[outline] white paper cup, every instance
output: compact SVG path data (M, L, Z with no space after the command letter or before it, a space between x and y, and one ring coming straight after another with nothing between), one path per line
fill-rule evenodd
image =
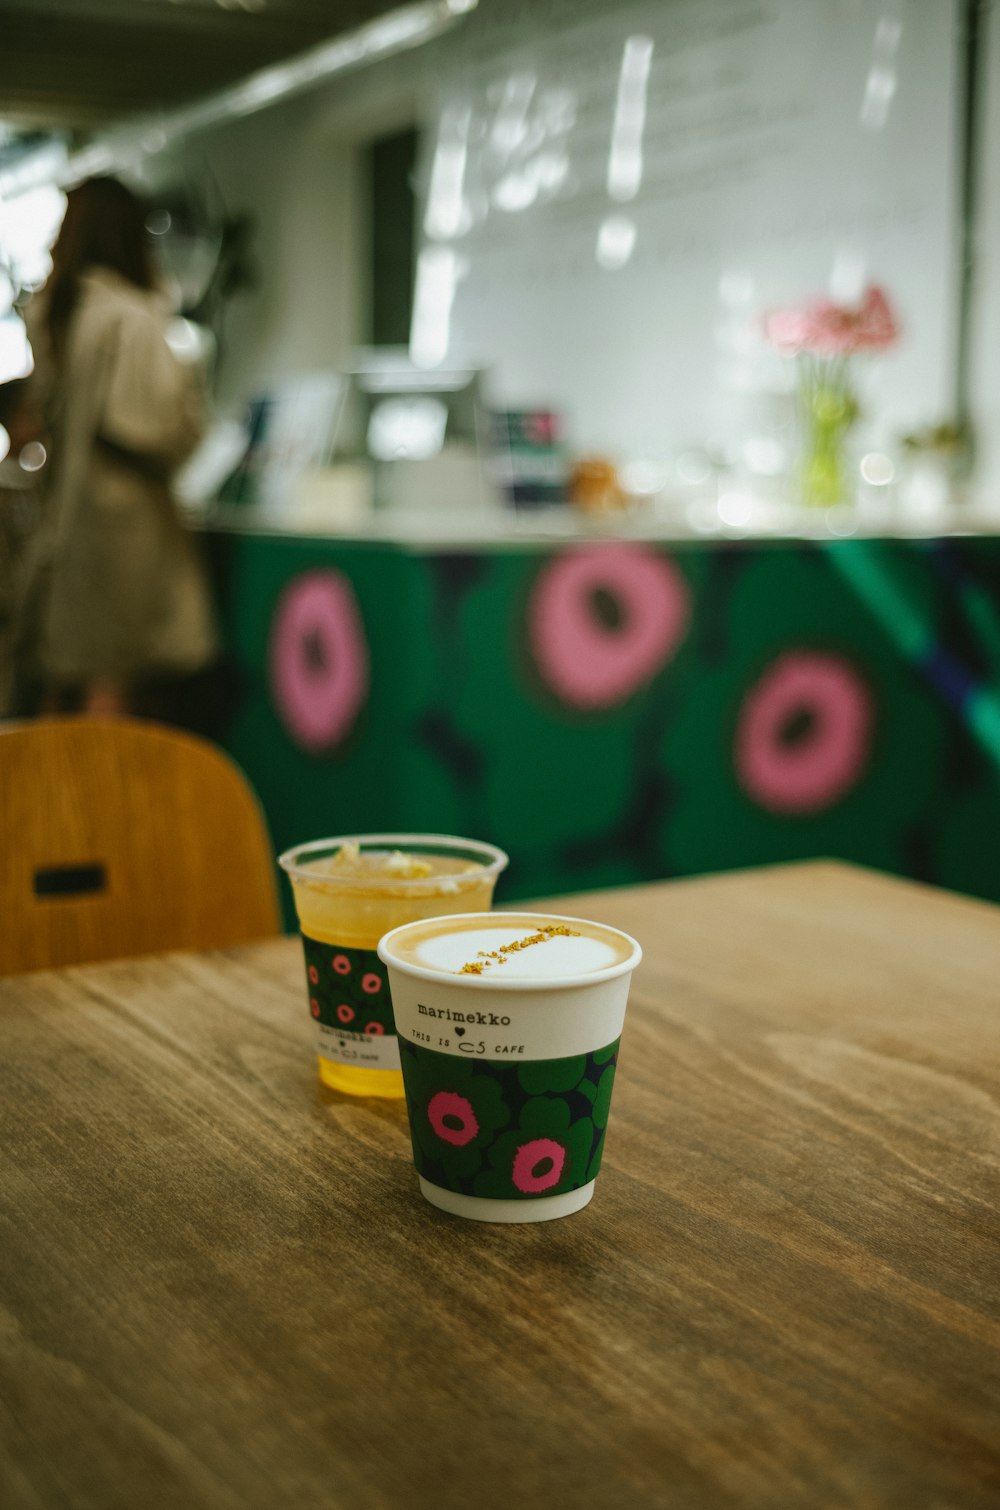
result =
M640 945L627 934L586 920L536 913L465 914L398 927L382 938L377 950L388 971L416 1167L423 1196L443 1210L472 1219L504 1223L548 1220L578 1211L591 1200L603 1150L612 1089L631 976L642 955ZM564 944L558 934L504 957L504 964L487 958L482 975L435 968L412 958L414 942L464 928L491 932L495 947L561 929L613 948L614 961L595 968L552 966ZM550 973L528 974L545 949Z

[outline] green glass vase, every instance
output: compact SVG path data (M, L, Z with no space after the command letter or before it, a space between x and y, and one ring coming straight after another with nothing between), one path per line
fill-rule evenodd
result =
M802 468L802 497L807 505L815 507L835 507L846 503L850 500L849 468L847 450L847 439L858 412L856 401L848 388L819 384L808 387L804 396L805 420L805 450Z

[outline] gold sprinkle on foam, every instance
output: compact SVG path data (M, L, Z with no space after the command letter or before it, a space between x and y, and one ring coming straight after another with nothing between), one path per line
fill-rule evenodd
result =
M499 946L498 950L479 951L475 959L464 964L458 973L480 975L492 964L503 964L511 954L545 942L556 936L580 936L578 931L561 924L543 925L538 932Z

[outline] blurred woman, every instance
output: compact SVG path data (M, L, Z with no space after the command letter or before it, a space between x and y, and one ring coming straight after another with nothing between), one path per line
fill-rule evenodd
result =
M170 312L155 279L143 202L116 179L91 178L70 191L48 281L29 307L28 324L35 360L34 388L46 423L49 464L44 494L43 561L37 603L37 658L48 706L98 713L129 712L148 681L198 672L212 660L216 650L208 588L192 539L182 524L169 487L171 476L198 444L205 419L201 372L175 355L167 339Z

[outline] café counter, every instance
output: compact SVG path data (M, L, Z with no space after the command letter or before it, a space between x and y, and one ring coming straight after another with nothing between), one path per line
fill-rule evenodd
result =
M1000 825L1000 539L986 529L928 535L689 535L632 527L614 534L547 517L515 527L506 522L336 535L280 528L243 509L204 522L235 700L222 739L260 793L276 849L315 835L368 830L435 831L488 837L512 854L503 899L828 855L1000 900L1000 875L984 837Z

